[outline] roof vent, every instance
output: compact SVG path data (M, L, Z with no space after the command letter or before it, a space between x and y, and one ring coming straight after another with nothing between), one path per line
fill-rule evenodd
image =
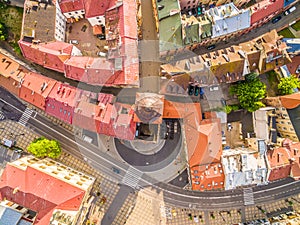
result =
M230 61L229 57L225 54L222 54L223 58L228 62L230 62Z
M243 58L246 58L245 52L241 51L243 50L238 50L238 54Z
M163 5L158 5L158 10L162 10L165 6Z
M185 68L183 69L190 71L191 67L190 69L190 62L187 60L185 63Z

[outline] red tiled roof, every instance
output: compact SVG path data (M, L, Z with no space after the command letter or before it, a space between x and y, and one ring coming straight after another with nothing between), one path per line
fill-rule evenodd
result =
M294 93L294 94L282 96L280 96L280 99L282 106L288 109L292 109L298 107L300 104L300 93Z
M26 72L27 74L28 70L15 61L8 57L0 53L0 82L1 86L8 90L10 92L16 95L18 95L19 91L18 85L22 78L24 78Z
M74 111L73 121L73 125L81 127L81 128L96 132L99 128L99 118L101 115L103 108L95 104L86 101L82 99L78 104Z
M55 70L59 72L64 72L64 62L68 59L70 58L73 45L63 42L59 42L59 41L47 43L35 44L30 43L22 41L19 41L19 45L25 58L26 58L38 64L50 69Z
M184 123L185 127L185 131L187 142L188 154L189 164L191 167L197 165L208 164L214 162L219 161L222 153L222 145L221 132L220 121L219 119L209 120L205 120L201 121L200 125L196 122L193 115L192 115L187 118L185 118Z
M56 83L56 81L47 77L41 75L36 73L30 72L31 73L26 73L26 75L23 80L21 87L25 87L44 97L44 98L48 97L49 94L53 88ZM45 85L43 89L42 90L42 85Z
M85 6L85 16L86 18L90 18L92 17L104 15L105 11L108 9L110 2L110 0L97 0L99 1L91 0L85 0L84 4Z
M93 26L93 34L96 35L102 34L102 27L98 25L94 25L96 26Z
M47 223L42 223L44 217L46 217L49 223L50 218L49 213L56 207L65 210L78 210L86 192L78 188L63 181L53 177L41 171L35 169L29 166L24 170L21 169L9 164L8 163L1 177L0 185L1 199L5 198L17 203L38 213L37 218L40 222L38 223L43 225ZM13 191L18 187L18 191L14 194Z
M222 153L221 133L220 120L216 118L202 120L202 116L200 107L200 103L184 103L172 102L165 100L164 105L164 109L163 118L183 118L184 125L188 151L188 158L190 167L220 161L220 157Z
M267 155L270 167L271 172L269 178L270 181L276 180L280 179L285 178L290 175L291 168L291 164L290 159L291 158L290 153L288 149L284 147L280 147L278 148L274 148L273 150L269 150L267 153Z
M252 6L251 9L252 13L251 18L251 25L267 17L278 10L282 9L284 5L284 0L275 0L274 2L269 0L264 0Z
M137 13L136 5L136 1L134 0L124 0L122 5L120 6L119 11L119 20L120 36L123 37L131 38L135 40L137 39L137 26L136 11Z
M213 163L204 165L195 166L191 168L190 169L191 178L192 182L192 189L194 190L205 191L203 190L223 189L224 187L224 183L225 177L222 166L220 162L215 162L217 163Z
M300 167L299 163L294 163L296 164L292 164L291 172L291 176L295 179L300 179Z
M101 121L102 123L109 124L111 119L111 115L113 110L113 106L112 104L108 104L106 108L105 109L102 114Z
M83 0L61 0L60 2L59 0L59 5L62 12L65 13L71 12L75 11L84 10L84 4Z
M32 72L26 74L22 82L22 84L19 90L19 97L24 100L44 110L45 110L45 105L46 99L54 86L56 82L56 81Z
M103 103L101 104L107 105L108 103L112 103L112 102L114 98L115 97L111 94L100 93L98 94L98 98L99 104Z
M114 123L118 126L126 126L130 125L132 119L132 115L124 114L120 114L117 118L116 123Z
M112 62L109 61L104 58L99 58L84 57L77 56L79 57L72 57L65 62L65 71L66 77L84 82L86 83L99 85L104 84L114 84L115 78L118 72L114 70L114 66Z
M138 85L139 77L139 70L138 53L137 40L135 40L128 38L124 38L122 39L123 43L124 55L125 55L124 60L123 66L124 74L124 79L123 83L125 84L134 85Z
M193 112L197 112L193 115L196 116L198 122L200 122L202 119L201 108L200 103L188 103L172 102L165 99L164 100L164 105L163 118L184 118L186 117Z
M75 107L76 105L76 103L79 98L81 94L81 90L76 88L69 85L64 84L59 82L57 82L49 94L48 97L49 98L55 99L58 103L59 102L63 103L71 107Z
M294 56L292 59L292 62L287 64L287 66L291 74L295 74L297 69L300 64L300 55L296 55L298 56Z

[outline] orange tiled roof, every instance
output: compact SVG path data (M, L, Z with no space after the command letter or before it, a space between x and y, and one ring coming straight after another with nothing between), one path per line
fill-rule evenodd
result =
M190 170L191 177L192 183L192 189L194 190L205 191L203 190L223 189L224 187L224 182L225 178L222 166L220 162L218 162L214 163L191 167Z
M202 118L201 114L201 110L200 103L185 103L175 102L169 101L165 99L164 101L164 105L163 118L184 118L188 115L192 113L195 115L199 123Z
M48 174L38 170L29 166L24 170L15 166L8 164L5 169L1 177L0 188L1 199L7 198L16 203L37 212L37 224L48 224L54 209L56 208L73 211L74 210L79 210L82 201L84 196L85 192L79 188L69 184ZM19 190L14 194L16 187Z
M283 108L284 107L288 109L292 109L298 107L300 103L300 93L294 93L294 94L282 96L280 98Z
M188 154L189 165L192 166L211 163L214 162L219 161L222 153L222 148L220 120L216 119L203 120L199 125L192 114L184 120L185 132L187 142Z

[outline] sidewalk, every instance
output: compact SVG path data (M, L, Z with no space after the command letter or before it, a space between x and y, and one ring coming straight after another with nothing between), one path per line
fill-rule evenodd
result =
M28 128L23 126L17 122L16 122L9 120L5 120L0 122L0 128L2 129L0 132L0 140L3 140L3 138L10 140L16 141L16 146L21 148L26 151L27 146L36 138L40 136L38 135Z

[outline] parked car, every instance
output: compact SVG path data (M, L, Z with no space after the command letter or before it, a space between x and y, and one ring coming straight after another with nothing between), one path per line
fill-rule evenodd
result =
M120 174L120 170L114 167L112 167L113 172L117 174Z
M227 130L230 131L233 129L232 125L233 124L229 123L227 125Z
M274 17L276 18L272 19L272 23L274 24L278 22L278 21L282 19L282 17L281 16L277 16L279 17Z
M188 89L188 93L189 95L193 95L195 90L195 86L193 84L189 84Z
M211 45L206 48L209 50L211 50L215 48L217 46L213 45Z
M197 8L197 16L200 16L202 13L202 8L203 7L199 6Z
M97 55L101 57L106 57L107 53L99 51L98 53L97 51Z
M69 43L71 44L75 44L75 45L79 44L79 41L77 40L70 40Z
M294 11L296 10L296 6L294 6L290 8L284 12L284 15L288 15Z
M226 100L223 98L221 98L221 103L224 108L227 104L226 105Z
M197 96L199 95L200 91L200 87L196 85L195 88L194 95Z

